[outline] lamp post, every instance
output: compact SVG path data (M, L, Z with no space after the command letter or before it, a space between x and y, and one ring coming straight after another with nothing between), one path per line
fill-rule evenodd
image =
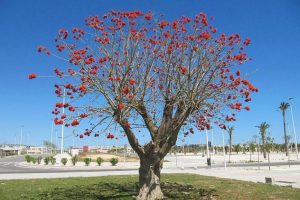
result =
M291 100L292 102L293 98L289 98L290 104L291 115L293 128L294 135L295 145L297 159L298 161L298 154L297 139L295 127L294 118L292 106Z
M23 127L25 126L21 125L21 129L20 138L20 142L19 147L21 147L23 134Z
M61 128L61 151L60 149L61 154L63 153L64 143L64 125L65 125L63 121ZM63 90L63 102L62 113L64 116L65 110L64 106L65 104L65 87Z
M226 159L225 146L225 140L224 131L222 130L221 129L222 133L222 138L223 142L222 140L223 144L223 149L224 163L224 169L226 169Z

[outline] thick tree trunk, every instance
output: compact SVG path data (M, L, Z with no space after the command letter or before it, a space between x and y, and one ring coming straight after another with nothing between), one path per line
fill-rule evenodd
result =
M160 159L159 161L149 158L140 158L139 180L139 187L140 189L139 194L136 199L139 200L148 200L163 199L163 194L160 185L160 174L162 167L162 162Z

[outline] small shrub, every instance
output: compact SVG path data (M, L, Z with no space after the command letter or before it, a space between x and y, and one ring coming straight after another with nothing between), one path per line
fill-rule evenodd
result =
M65 166L68 161L67 158L62 158L61 161L61 163Z
M76 156L73 156L71 159L71 163L72 161L73 166L75 166L78 160L78 156L74 155Z
M31 162L34 164L36 164L37 160L37 158L31 157Z
M118 158L112 158L111 157L110 162L112 165L112 166L116 166L118 162Z
M49 157L51 163L53 166L56 162L56 158L55 158L51 156L52 157Z
M102 166L100 165L104 162L103 158L99 157L96 159L96 161L99 167L100 166Z
M25 161L28 163L32 162L31 161L31 156L30 155L26 155L25 157Z
M91 158L84 158L84 162L86 166L89 166L91 161Z
M45 165L48 165L50 161L49 157L45 157L44 160Z
M41 164L42 158L42 156L38 156L37 161L38 164Z

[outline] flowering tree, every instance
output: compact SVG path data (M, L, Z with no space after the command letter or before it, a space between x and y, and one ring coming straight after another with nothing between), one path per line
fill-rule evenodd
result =
M68 67L54 70L57 76L65 80L64 85L56 85L55 93L60 97L64 95L69 96L70 102L58 102L53 112L57 116L54 121L58 124L66 126L78 126L86 117L92 121L91 125L79 138L92 135L99 136L99 131L108 131L109 127L116 126L123 130L131 146L140 158L139 181L140 190L137 199L159 199L164 197L160 187L160 174L162 167L162 160L176 143L179 133L185 126L185 135L194 132L194 128L202 130L209 129L214 125L226 130L226 122L235 121L235 111L251 109L241 101L251 101L250 94L258 91L253 85L242 77L236 68L249 59L244 51L244 47L250 44L250 39L241 40L238 34L229 35L217 34L216 28L209 24L207 16L203 13L197 14L193 19L185 16L175 20L167 22L161 15L156 17L151 13L143 13L139 11L127 12L111 11L102 17L92 16L85 19L87 30L73 28L70 34L66 29L60 29L56 40L57 54L51 52L45 47L39 46L38 51L60 58L68 62ZM146 129L150 136L150 140L145 145L141 145L137 135L140 129ZM35 74L29 74L30 80L39 76ZM66 109L67 113L62 113L62 109Z

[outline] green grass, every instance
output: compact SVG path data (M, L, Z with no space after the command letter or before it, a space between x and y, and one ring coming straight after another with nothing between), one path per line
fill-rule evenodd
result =
M0 181L0 200L23 200L30 199L53 200L63 200L67 199L78 200L82 199L87 200L131 199L138 193L137 184L137 176L109 176L105 177L76 178L60 179L45 179L23 180ZM162 174L162 189L167 199L185 200L196 199L222 199L226 200L231 199L285 199L300 199L300 189L296 189L288 187L283 187L258 183L247 182L188 174L171 174L173 175Z

